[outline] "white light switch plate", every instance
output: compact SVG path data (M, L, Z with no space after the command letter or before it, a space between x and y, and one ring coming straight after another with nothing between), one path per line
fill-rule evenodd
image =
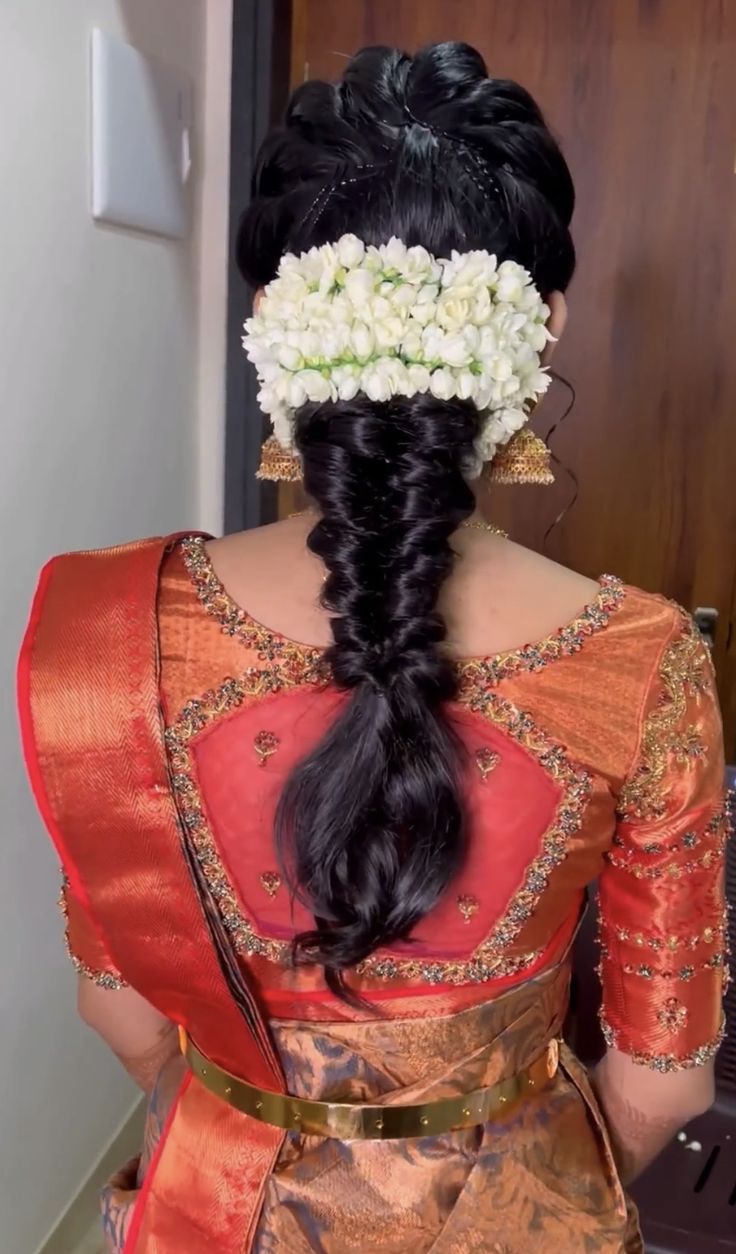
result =
M192 166L193 83L186 74L140 53L137 49L96 29L92 35L92 216L118 225L177 238L187 236L189 217L188 183Z

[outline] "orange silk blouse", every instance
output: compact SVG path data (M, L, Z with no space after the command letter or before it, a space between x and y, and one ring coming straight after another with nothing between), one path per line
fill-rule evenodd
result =
M722 992L727 968L723 860L727 829L721 728L710 656L690 618L670 602L604 577L597 598L573 622L545 641L501 656L458 663L460 690L450 714L467 749L466 796L470 819L467 857L459 875L410 940L373 954L353 975L352 982L393 1013L411 1014L412 997L436 989L438 1013L479 1002L549 966L570 941L588 884L600 882L602 1022L607 1042L662 1072L701 1063L714 1053L722 1032ZM322 653L266 630L230 599L212 569L202 539L177 542L163 563L158 618L167 749L176 801L235 947L249 969L270 1018L349 1018L354 1012L329 994L319 969L290 965L290 939L312 924L306 908L293 903L276 864L272 823L281 788L295 763L319 740L344 699L326 676ZM70 951L79 970L112 989L124 981L107 954L94 919L66 884L62 893Z

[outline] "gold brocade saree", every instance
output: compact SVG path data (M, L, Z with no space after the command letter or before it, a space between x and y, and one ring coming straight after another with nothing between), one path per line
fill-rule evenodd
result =
M550 1088L524 1100L503 1120L442 1136L396 1141L342 1141L289 1134L268 1182L252 1254L453 1254L497 1251L506 1254L594 1254L634 1254L643 1248L616 1172L608 1136L583 1068L565 1047L560 1069ZM426 1101L463 1093L508 1078L528 1065L560 1031L567 1008L569 968L568 962L493 1000L453 1015L339 1024L284 1022L272 1025L290 1091L296 1096L386 1104Z

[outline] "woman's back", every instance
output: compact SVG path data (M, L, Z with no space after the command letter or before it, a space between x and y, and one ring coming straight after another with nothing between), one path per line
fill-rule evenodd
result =
M463 45L438 45L413 58L389 49L367 49L351 62L341 85L305 84L264 146L239 243L240 267L259 292L245 340L275 432L266 452L282 477L303 479L311 510L302 517L218 542L191 536L59 559L44 572L24 649L20 695L30 773L63 862L70 948L85 979L82 1006L147 1087L155 1058L165 1064L151 1101L152 1137L141 1163L107 1200L125 1254L172 1251L464 1254L471 1250L640 1252L606 1126L584 1070L562 1040L569 999L570 951L589 884L600 881L604 1034L610 1051L598 1077L624 1171L640 1170L682 1117L706 1103L712 1082L688 1076L712 1057L720 1038L724 952L722 858L726 827L720 730L710 657L691 620L675 606L604 575L596 584L484 531L475 516L478 482L529 456L528 419L547 387L550 347L564 327L564 291L573 273L571 177L535 103L518 85L489 80L479 55ZM178 1025L187 1068L171 1062L170 1026Z

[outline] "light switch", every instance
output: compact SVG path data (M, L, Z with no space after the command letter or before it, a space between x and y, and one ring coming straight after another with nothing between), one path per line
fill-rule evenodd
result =
M186 73L148 57L130 45L95 29L92 35L92 216L122 226L182 239L188 233L189 197L187 187L192 165L193 83Z

